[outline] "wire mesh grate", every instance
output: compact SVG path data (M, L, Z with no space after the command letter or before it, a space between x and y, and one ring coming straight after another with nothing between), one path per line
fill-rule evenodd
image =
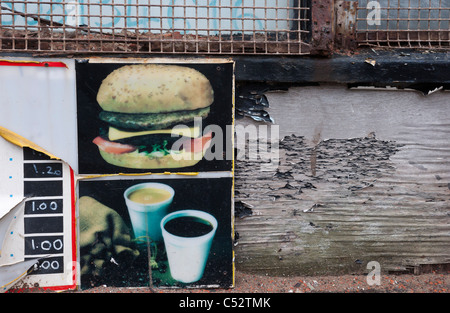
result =
M305 0L130 0L47 0L7 1L0 0L0 51L22 51L54 53L123 53L242 54L305 54L309 53L310 1Z
M376 1L362 0L358 0L356 27L356 40L361 45L382 46L396 48L415 48L438 49L450 49L450 0L382 0Z

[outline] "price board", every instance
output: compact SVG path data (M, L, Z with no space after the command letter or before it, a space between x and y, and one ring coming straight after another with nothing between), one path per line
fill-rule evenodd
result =
M0 265L15 264L35 259L36 263L29 271L27 276L20 281L14 288L19 289L32 286L47 289L59 290L75 288L76 284L76 255L74 177L73 170L62 161L51 159L46 155L30 148L20 148L0 137L0 149L2 153L0 160L0 173L4 179L0 185L2 193L2 205L0 209L0 217L12 207L19 206L11 226L6 233L0 261Z

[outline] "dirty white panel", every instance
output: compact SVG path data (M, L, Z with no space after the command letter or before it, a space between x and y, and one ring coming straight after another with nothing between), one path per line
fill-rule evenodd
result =
M0 126L10 130L35 143L59 158L67 162L76 170L77 147L76 142L76 104L74 60L65 59L15 58L2 57L4 59L20 61L61 61L68 67L45 67L13 65L9 66L0 66L0 103L1 107Z
M2 176L0 180L0 219L11 210L15 206L23 200L23 185L22 181L23 173L23 168L22 164L23 160L23 153L21 148L10 143L1 138L0 139L0 163L2 166L0 169Z

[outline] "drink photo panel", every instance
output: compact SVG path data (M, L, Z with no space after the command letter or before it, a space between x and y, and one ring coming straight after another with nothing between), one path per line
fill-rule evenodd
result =
M157 178L130 179L106 178L83 180L78 182L80 239L80 265L81 287L86 288L101 285L124 287L203 287L228 288L233 286L232 223L232 177L210 178L191 177L163 178L159 174Z
M233 154L232 147L234 65L230 60L212 63L129 63L96 63L90 60L76 63L78 150L78 160L79 174L96 174L186 172L231 171Z

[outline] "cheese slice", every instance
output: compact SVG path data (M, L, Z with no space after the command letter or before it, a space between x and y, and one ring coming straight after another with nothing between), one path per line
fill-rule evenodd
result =
M199 126L190 127L184 126L176 127L170 129L159 130L141 131L123 131L113 127L109 127L108 138L112 141L127 138L139 136L149 135L156 134L171 134L175 136L183 136L193 138L199 137L201 135L201 131Z

